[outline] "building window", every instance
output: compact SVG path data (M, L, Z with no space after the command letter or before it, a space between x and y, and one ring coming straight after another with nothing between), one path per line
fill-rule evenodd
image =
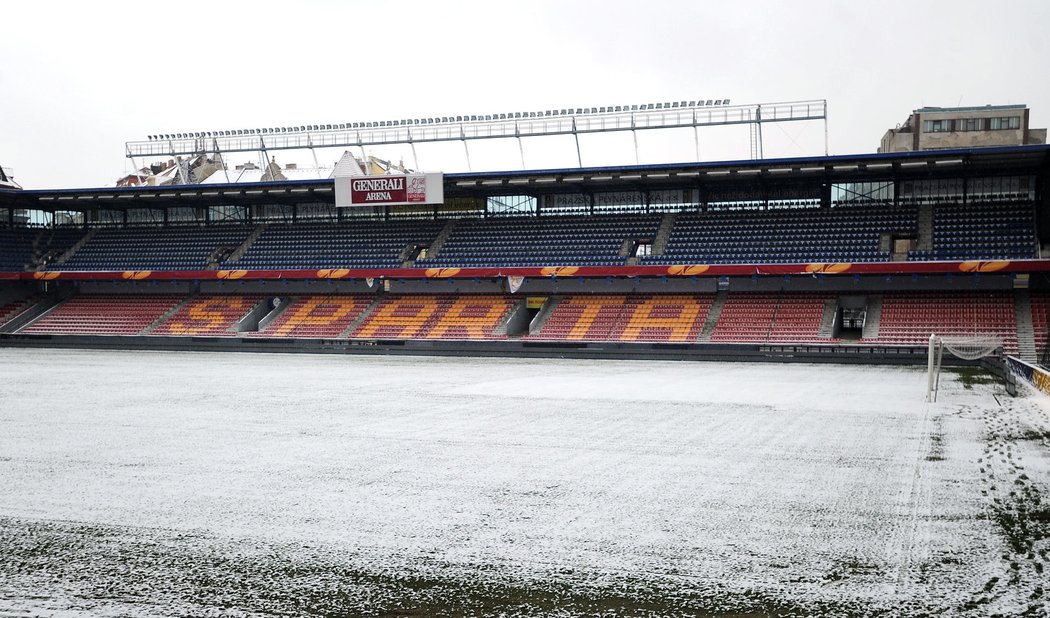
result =
M946 132L950 132L954 130L954 121L949 119L944 119L940 120L925 120L923 123L923 132L927 133Z
M984 118L966 118L968 119L963 119L958 122L958 131L980 131L984 130Z
M1020 129L1020 117L1016 116L1012 116L1010 117L995 117L989 119L990 130L995 130Z

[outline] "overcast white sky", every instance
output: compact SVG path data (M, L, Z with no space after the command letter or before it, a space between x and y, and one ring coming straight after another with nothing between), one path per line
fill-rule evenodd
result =
M727 97L737 104L827 98L831 154L874 152L884 131L902 121L916 107L1024 103L1032 106L1032 127L1046 127L1050 118L1050 82L1048 78L1050 3L1045 0L840 2L751 0L744 2L665 1L607 2L322 2L318 1L181 3L55 2L6 2L0 10L0 163L26 188L109 186L131 166L124 156L124 143L156 133L291 125ZM817 122L766 127L766 156L823 155L823 127ZM658 136L639 134L642 163L695 160L692 133ZM630 134L584 139L584 165L635 163ZM703 160L747 158L747 132L701 132ZM558 139L525 145L527 167L575 166L573 142ZM520 169L517 145L496 143L470 146L473 169ZM461 145L420 147L420 169L466 171ZM313 163L308 153L277 154L280 162ZM411 161L409 151L385 150L373 154ZM338 153L319 154L322 164L334 162Z

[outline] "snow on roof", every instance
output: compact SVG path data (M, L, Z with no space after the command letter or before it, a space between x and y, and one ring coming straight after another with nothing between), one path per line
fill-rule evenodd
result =
M339 160L335 165L333 172L333 177L354 176L364 175L361 164L357 158L349 151L345 151Z
M282 169L281 172L287 180L313 180L330 178L334 170L334 167L318 167L316 168L308 168Z

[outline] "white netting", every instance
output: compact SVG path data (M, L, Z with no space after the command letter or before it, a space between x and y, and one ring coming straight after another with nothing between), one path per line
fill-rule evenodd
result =
M1002 339L992 336L962 336L940 337L944 349L958 358L966 360L976 360L991 355L1002 346Z
M944 336L931 335L929 340L928 357L928 373L927 402L936 402L943 352L946 350L955 357L965 360L976 360L991 355L1002 347L1002 342L1001 338L989 335L959 336Z

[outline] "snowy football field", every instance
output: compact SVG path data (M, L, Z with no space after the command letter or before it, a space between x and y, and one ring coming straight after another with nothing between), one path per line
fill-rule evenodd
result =
M938 404L924 404L925 368L775 364L29 350L0 348L0 616L341 615L569 615L768 614L831 615L1018 613L1040 607L1050 531L1037 520L1050 477L1050 422L1042 396L1010 400L998 386L945 373ZM1010 524L1035 513L1034 523L1020 532Z

